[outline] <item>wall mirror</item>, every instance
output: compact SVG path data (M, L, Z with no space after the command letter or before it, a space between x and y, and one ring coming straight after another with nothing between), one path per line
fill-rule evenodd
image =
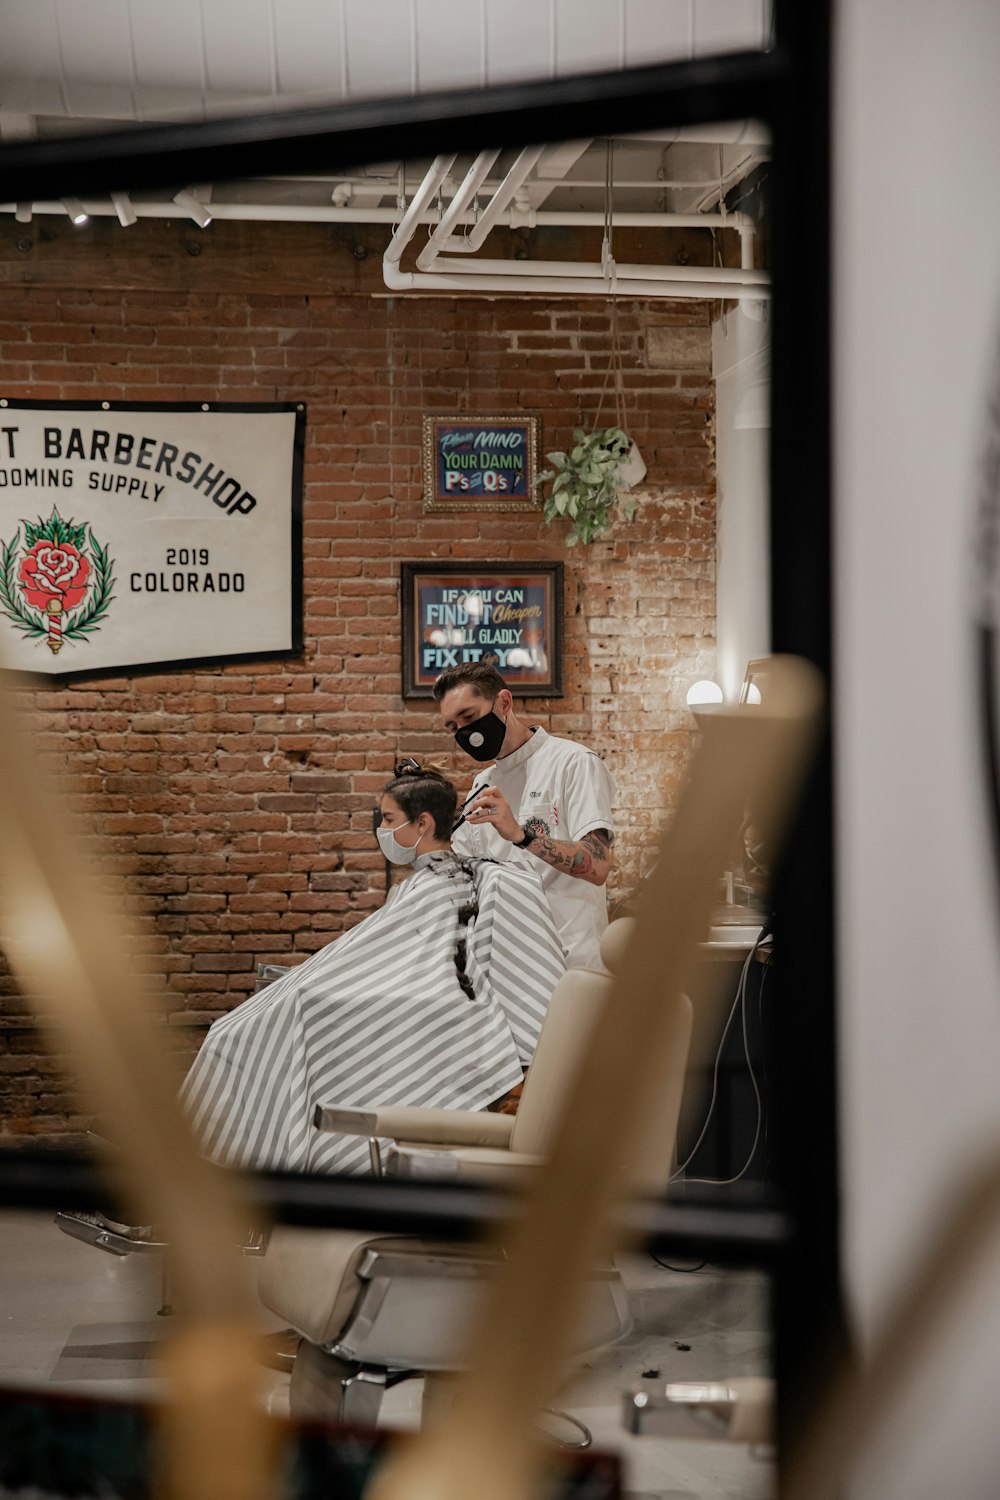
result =
M162 424L177 407L289 406L305 415L301 468L301 647L191 665L183 650L164 655L170 670L124 662L106 674L65 672L25 686L44 715L43 753L65 764L103 839L103 853L142 934L142 970L165 978L158 997L181 1081L211 1022L253 996L260 965L295 969L383 908L387 869L372 835L371 808L400 756L434 761L467 794L474 766L453 747L432 705L401 696L399 571L404 563L563 564L563 696L517 700L529 722L582 743L602 757L618 785L613 904L626 903L651 861L657 832L679 789L696 726L684 700L691 682L710 677L728 702L739 701L746 665L789 643L788 614L776 615L770 476L773 197L772 132L750 108L716 122L687 104L661 127L618 102L565 140L550 128L535 145L520 124L499 149L424 131L407 154L392 127L324 167L270 150L260 173L137 174L79 195L86 224L57 200L18 195L0 222L3 255L33 338L7 400L30 402L92 435L130 406ZM767 1021L768 968L754 961L747 904L721 879L704 968L690 1090L683 1107L670 1202L680 1208L781 1204L767 1155L775 1140L765 1078L777 1060ZM517 468L470 461L511 451L475 439L528 418L538 432L537 467L557 468L594 430L622 428L646 472L615 501L607 528L567 546L575 516L543 517L551 481L503 506ZM89 1124L74 1104L71 1060L44 1061L36 1019L11 983L4 994L3 1031L11 1066L4 1145L21 1160L25 1142L77 1148ZM452 488L428 506L424 444L427 418L467 424L470 437L438 455ZM58 497L20 494L9 517L46 520L102 463L88 445ZM465 619L427 621L427 646L445 653L478 648ZM138 1247L115 1269L155 1293L154 1257ZM763 1277L738 1291L747 1327L767 1324ZM537 651L517 618L488 650ZM104 1266L101 1253L51 1231L53 1250ZM365 1175L342 1182L340 1203L374 1204ZM211 550L198 517L186 509L193 551ZM213 571L212 558L154 572L197 574ZM275 557L254 559L263 599ZM311 1101L332 1107L372 1102L334 1095ZM47 327L61 352L54 362L43 349Z

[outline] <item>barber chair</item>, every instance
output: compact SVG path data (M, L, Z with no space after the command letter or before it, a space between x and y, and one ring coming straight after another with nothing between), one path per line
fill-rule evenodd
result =
M425 1375L424 1412L439 1397L445 1375L461 1368L464 1329L500 1264L497 1250L358 1232L277 1228L272 1233L261 1263L258 1288L261 1301L304 1337L291 1374L291 1414L373 1426L386 1388L409 1376ZM363 1110L317 1106L316 1128L367 1136L372 1143L373 1166L387 1174L500 1180L514 1184L542 1161L592 1024L614 983L609 972L570 968L554 990L516 1115L410 1108ZM662 1061L662 1085L630 1165L629 1189L663 1192L671 1172L691 1021L687 1000L684 1045ZM592 1268L589 1303L578 1329L577 1352L582 1353L621 1338L632 1326L618 1268L610 1264ZM622 939L612 923L602 945L602 960L614 962Z
M74 1211L57 1211L53 1221L64 1234L92 1247L122 1258L132 1254L164 1253L170 1247L151 1226L129 1226L117 1223L98 1212ZM257 969L255 993L259 993L289 972L289 966L260 963ZM251 1227L239 1247L245 1257L259 1256L263 1251L265 1232ZM116 1152L109 1140L92 1131L87 1131L87 1143L96 1157ZM165 1306L169 1306L169 1297L165 1290L163 1300ZM164 1268L163 1276L166 1287L167 1272Z

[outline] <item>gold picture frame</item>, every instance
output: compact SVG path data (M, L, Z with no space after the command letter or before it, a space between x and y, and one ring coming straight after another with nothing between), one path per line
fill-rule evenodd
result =
M542 504L535 491L541 420L535 415L424 415L422 440L424 511L434 513L473 511L495 513L540 511Z

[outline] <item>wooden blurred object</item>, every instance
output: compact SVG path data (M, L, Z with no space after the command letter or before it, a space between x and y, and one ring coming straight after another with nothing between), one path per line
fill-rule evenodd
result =
M845 1484L875 1434L892 1412L908 1381L927 1368L935 1356L936 1342L971 1291L988 1274L995 1278L996 1237L1000 1223L1000 1153L971 1172L953 1210L901 1289L879 1335L859 1371L842 1367L829 1371L813 1418L784 1442L784 1481L781 1492L790 1500L836 1500L845 1493ZM988 1388L983 1391L982 1422L993 1423L988 1413L992 1397ZM956 1493L963 1493L960 1474L956 1473Z
M28 996L41 996L62 1025L88 1105L112 1120L119 1154L107 1163L119 1190L146 1222L154 1221L171 1242L171 1265L185 1326L164 1354L173 1385L165 1423L171 1437L160 1493L177 1500L273 1500L272 1428L254 1399L259 1373L250 1356L254 1335L241 1277L232 1263L251 1217L240 1205L236 1186L203 1163L178 1108L174 1081L156 1039L147 979L131 977L128 926L72 832L79 819L63 789L42 771L32 752L30 733L9 680L0 683L0 849L0 930L12 966Z
M526 1211L503 1236L508 1262L470 1344L470 1369L448 1414L413 1445L389 1458L372 1486L371 1500L524 1500L537 1494L543 1459L532 1433L535 1414L554 1397L583 1293L588 1268L611 1250L611 1216L619 1194L649 1185L629 1180L629 1145L640 1136L647 1106L678 1023L679 1001L709 923L718 878L749 806L774 847L796 797L822 714L820 674L797 660L776 658L765 705L722 710L703 717L701 741L676 816L664 835L658 862L638 897L636 938L624 955L608 1005L598 1020L550 1155L527 1195Z

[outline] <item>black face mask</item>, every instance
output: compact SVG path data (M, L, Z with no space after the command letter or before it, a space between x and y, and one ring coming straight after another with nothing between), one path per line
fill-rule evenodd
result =
M506 734L506 722L491 709L483 716L457 730L454 737L460 749L478 762L492 761L496 759L501 748Z

